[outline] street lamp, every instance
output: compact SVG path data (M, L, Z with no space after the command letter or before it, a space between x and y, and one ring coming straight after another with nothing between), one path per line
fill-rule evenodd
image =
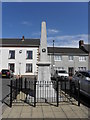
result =
M53 40L53 68L55 66L54 63L54 44L55 40Z
M19 76L21 76L21 62L19 62Z
M21 66L22 62L21 64L21 58L22 50L19 50L19 77L21 77Z
M53 40L53 49L52 60L53 58L52 63L52 77L54 74L54 66L55 68L54 59L54 44L55 40Z

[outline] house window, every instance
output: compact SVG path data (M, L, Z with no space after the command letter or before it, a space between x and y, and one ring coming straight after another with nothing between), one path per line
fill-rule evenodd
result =
M69 60L72 61L73 61L73 56L69 56Z
M62 60L62 56L57 55L59 56L55 55L54 58L55 61L61 61Z
M32 72L32 64L26 64L26 72Z
M86 61L86 56L79 56L79 61Z
M15 64L13 63L9 63L9 65L8 65L10 70L13 72L15 72Z
M9 59L15 59L15 50L9 50Z
M85 70L86 72L86 67L78 67L78 70L82 71Z
M26 54L26 59L33 59L33 52L31 51L27 51Z

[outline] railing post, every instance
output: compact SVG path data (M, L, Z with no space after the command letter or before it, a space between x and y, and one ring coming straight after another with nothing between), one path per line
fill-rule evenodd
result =
M27 88L27 83L26 82L27 82L25 77L25 89Z
M60 77L60 79L61 89L61 91L63 87L61 86L63 86L62 77Z
M71 79L69 79L70 87L70 96L71 98L72 90L72 86L71 81L72 83Z
M58 98L59 100L58 96L59 98L58 93L59 95L58 88L58 77L56 80L56 86L57 84L56 88L57 86L56 92L57 90L57 97L56 95L57 99L56 97L57 103L57 108L59 104Z
M80 106L80 81L78 79L78 106Z
M19 78L19 92L21 88L20 81L20 76Z
M66 78L64 79L65 81L65 95L66 93Z
M16 88L15 86L16 91L15 94L16 92L15 96L15 100L17 96L17 78L16 80Z
M10 82L10 107L12 107L12 79Z
M21 78L21 91L22 89L22 76Z
M36 78L35 76L34 87L34 107L36 107Z

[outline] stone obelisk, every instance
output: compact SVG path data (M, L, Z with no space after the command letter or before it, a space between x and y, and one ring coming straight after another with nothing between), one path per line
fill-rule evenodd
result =
M40 60L37 64L38 66L38 81L49 81L50 79L50 63L48 59L47 50L47 37L46 26L46 22L42 22L41 27L41 38L40 51Z
M42 22L41 29L41 38L40 51L40 62L44 62L44 63L48 62L47 53L47 37L46 26L46 22Z
M40 52L40 60L37 64L38 66L38 83L39 81L41 85L40 86L37 90L39 90L37 91L41 93L37 93L39 94L35 96L37 97L41 97L44 98L48 96L45 94L44 95L44 91L46 94L48 89L49 89L49 85L48 88L43 84L46 82L44 81L48 82L46 81L51 82L50 66L50 63L48 59L47 50L47 37L46 26L46 22L42 22L41 27L41 37ZM50 88L51 91L54 90L51 85Z

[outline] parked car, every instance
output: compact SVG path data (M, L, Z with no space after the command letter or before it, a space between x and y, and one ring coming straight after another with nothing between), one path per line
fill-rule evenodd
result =
M12 71L8 69L2 69L0 74L1 74L2 77L8 78L12 78L14 75Z
M56 71L58 72L58 76L62 77L65 76L63 77L68 77L69 76L66 70L58 70L60 71Z
M73 81L75 83L75 87L74 91L78 89L78 81L80 84L80 92L88 97L90 97L90 71L77 71L73 77L72 78L72 83Z
M56 70L54 74L55 79L56 77L60 77L60 78L64 79L69 77L69 75L66 70Z

